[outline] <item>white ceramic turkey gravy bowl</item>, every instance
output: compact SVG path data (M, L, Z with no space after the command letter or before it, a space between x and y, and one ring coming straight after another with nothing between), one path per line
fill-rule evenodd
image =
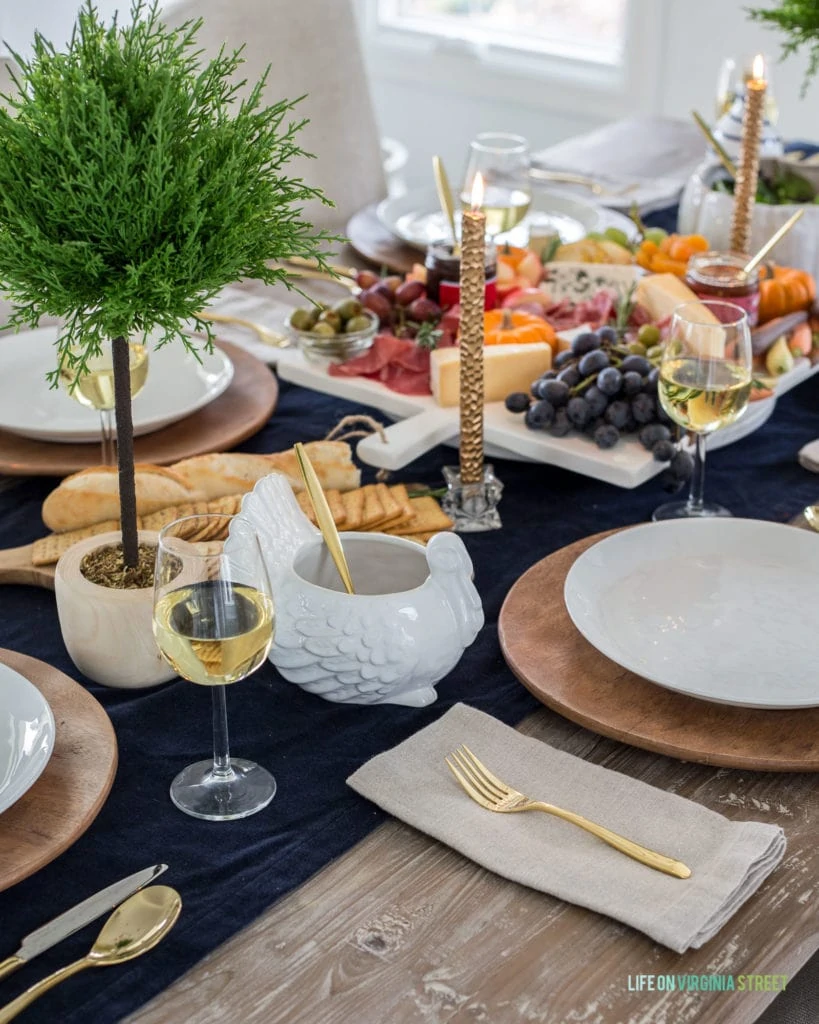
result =
M287 479L275 473L261 480L244 500L226 545L226 553L239 564L249 528L258 536L271 581L276 611L276 629L269 659L286 679L330 701L365 704L390 703L422 707L437 699L434 684L451 671L484 623L480 599L472 581L472 564L461 539L452 533L438 534L424 548L414 542L382 534L346 533L340 534L356 593L347 595L320 534L301 512Z

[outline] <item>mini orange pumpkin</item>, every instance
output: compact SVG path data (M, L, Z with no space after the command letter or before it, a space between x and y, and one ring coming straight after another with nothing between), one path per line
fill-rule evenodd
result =
M555 351L557 344L555 331L549 323L540 317L529 313L504 309L488 310L484 315L484 345L511 344L528 344L546 341Z
M764 323L777 317L810 307L816 295L816 287L814 277L806 271L794 268L776 267L771 270L763 267L761 271L760 290L759 322Z

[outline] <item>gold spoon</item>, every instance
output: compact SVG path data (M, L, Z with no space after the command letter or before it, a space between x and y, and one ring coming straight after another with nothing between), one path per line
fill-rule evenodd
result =
M6 1024L44 993L62 981L87 968L116 965L137 957L155 947L174 925L181 911L181 898L175 890L166 886L151 886L136 893L117 907L107 920L89 953L83 958L60 969L38 982L0 1010L0 1024Z
M325 543L337 568L347 593L351 595L355 593L350 573L333 516L315 471L301 443L295 443L294 449L305 485L316 515L317 521Z
M802 216L806 210L802 207L793 214L764 244L760 249L745 265L742 269L744 274L747 275L758 266L767 255L776 245L791 229Z
M813 530L819 532L819 505L809 505L803 511L803 515Z
M452 238L453 255L457 256L460 250L456 230L452 195L445 169L440 156L435 155L432 159L437 192L442 211L448 221Z

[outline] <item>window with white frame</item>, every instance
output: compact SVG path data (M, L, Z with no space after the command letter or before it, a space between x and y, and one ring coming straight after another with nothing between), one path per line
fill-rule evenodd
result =
M622 61L626 38L628 0L376 0L377 22L384 29L443 39L464 41L479 46L495 46L537 54L544 54L608 65L619 65Z

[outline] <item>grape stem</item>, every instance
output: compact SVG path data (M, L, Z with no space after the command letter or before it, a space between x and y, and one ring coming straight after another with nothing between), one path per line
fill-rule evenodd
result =
M600 370L597 373L581 381L571 389L569 393L573 396L577 395L597 381Z

